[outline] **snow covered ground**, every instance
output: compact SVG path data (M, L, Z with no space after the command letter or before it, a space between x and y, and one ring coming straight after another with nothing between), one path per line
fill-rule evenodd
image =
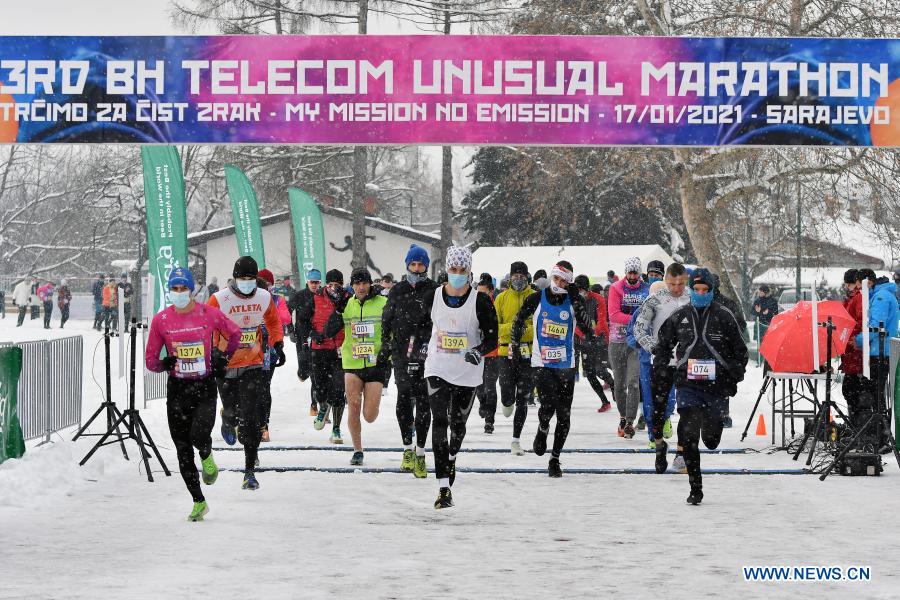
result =
M704 502L699 508L685 505L688 487L685 475L567 475L555 481L542 474L459 474L453 490L456 507L435 512L436 480L388 473L261 472L258 492L242 491L240 473L223 471L214 487L204 488L211 510L203 524L184 520L192 504L179 475L165 420L164 401L155 401L142 413L173 475L155 472L156 482L148 483L137 460L134 442L127 447L132 460L125 462L117 446L104 447L84 468L76 465L95 440L68 441L73 432L65 431L50 444L0 466L0 599L194 598L597 598L619 592L630 598L896 598L900 579L896 565L898 492L896 464L889 463L882 478L830 477L825 483L809 475L706 475ZM308 415L309 387L295 380L295 357L290 352L288 365L274 376L270 445L327 445L327 431L316 432ZM643 431L631 442L615 436L616 412L596 413L597 401L584 381L578 383L568 448L645 448ZM745 582L742 566L870 566L869 582ZM99 335L77 320L64 330L45 331L34 321L17 330L9 318L0 322L0 340L24 340L79 333L85 336L85 369L102 381L102 354L91 360ZM765 449L771 440L750 434L743 445L739 437L761 383L761 372L754 368L732 404L736 427L725 432L721 448ZM786 452L703 455L704 468L797 469ZM337 451L263 451L262 466L347 466L351 454ZM564 454L563 467L652 468L652 454ZM383 400L378 422L363 427L364 443L370 447L398 447L393 385ZM458 467L546 467L546 457L463 452ZM472 412L466 448L507 448L513 423L499 415L495 434L485 435L477 412ZM367 452L366 466L398 467L400 453ZM85 420L101 400L99 388L85 376ZM220 468L241 467L242 452L216 451ZM536 426L537 410L531 410L522 440L529 448ZM116 401L125 404L124 386L116 381ZM224 446L216 428L213 435L216 448Z

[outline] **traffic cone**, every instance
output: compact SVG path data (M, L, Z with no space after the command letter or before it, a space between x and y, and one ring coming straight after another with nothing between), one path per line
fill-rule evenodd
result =
M755 435L760 436L766 436L767 434L764 416L760 413Z

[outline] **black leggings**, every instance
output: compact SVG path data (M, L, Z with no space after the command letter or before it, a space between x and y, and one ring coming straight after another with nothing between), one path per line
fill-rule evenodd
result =
M437 377L427 377L428 395L433 421L432 442L437 480L449 478L450 456L458 455L466 432L466 423L473 405L475 396L475 388L455 385ZM448 427L450 435L448 443Z
M417 446L421 448L425 447L431 422L431 412L425 379L421 374L417 376L411 376L408 371L408 363L404 361L398 361L394 363L394 368L398 393L396 404L396 416L401 435L403 446L412 446L412 433L415 428ZM424 364L421 364L420 370L424 372Z
M612 377L608 370L604 369L602 373L598 367L598 358L595 353L582 345L579 352L581 359L582 372L593 390L604 404L608 402L601 382L601 378L610 385L610 389L612 389Z
M261 427L264 416L264 408L263 395L268 386L267 373L261 368L246 370L238 378L226 378L221 380L220 393L224 410L223 415L223 420L230 424L236 423L239 428L238 439L244 447L245 457L245 470L252 471L255 467L255 463L261 438Z
M68 303L63 305L60 309L61 313L61 318L60 327L63 327L66 322L68 321L70 313L70 307Z
M45 328L49 328L53 309L53 305L54 305L52 301L43 301L44 315L44 324Z
M324 403L331 406L333 429L339 429L346 401L344 386L344 374L340 354L336 350L323 349L321 350L311 350L310 364L311 368L310 375L313 401L320 409Z
M197 449L202 460L208 457L212 448L211 432L215 423L216 395L216 387L212 377L199 380L181 380L169 376L167 386L167 414L170 433L176 449L180 473L194 501L199 502L204 500L194 459L193 447Z
M495 420L496 409L498 396L497 391L497 383L499 375L500 362L507 360L506 357L484 357L484 366L483 383L475 389L479 402L479 416L484 419L488 423L493 424Z
M557 419L552 450L552 456L558 459L563 448L570 429L571 412L573 400L575 377L575 368L559 369L542 367L536 368L535 378L540 400L539 416L539 428L546 433L549 429L550 420L555 414Z
M520 438L528 413L528 402L532 399L535 385L533 371L529 358L520 358L518 368L514 371L511 365L512 358L500 357L500 383L501 403L508 407L515 404L513 438Z
M263 427L268 428L270 417L272 403L271 388L271 383L274 373L274 366L270 366L269 370L264 370L264 387L261 394L262 398L261 428Z
M690 485L697 488L702 486L699 443L701 439L708 449L716 449L720 443L723 430L722 414L718 411L710 411L706 408L701 406L693 406L689 407L679 408L678 439L683 448L683 454L689 477Z

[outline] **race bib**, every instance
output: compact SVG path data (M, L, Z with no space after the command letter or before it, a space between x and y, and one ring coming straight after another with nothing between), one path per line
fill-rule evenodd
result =
M687 363L688 379L691 380L698 380L715 381L716 377L716 364L714 360L689 359Z
M568 324L561 323L550 320L544 320L542 323L542 330L541 332L544 337L556 339L563 339L567 337L568 329L569 328Z
M528 344L522 344L519 348L521 358L531 358L531 346ZM508 355L507 354L508 359L512 360L514 356L513 350L509 350Z
M459 353L468 349L468 337L466 333L452 332L444 332L438 334L438 341L437 348L440 353Z
M541 347L541 356L543 363L557 363L566 361L567 357L566 346L554 346L552 347Z
M352 354L354 359L359 359L366 358L373 362L374 360L376 352L374 343L355 343L352 347Z
M243 329L242 327L239 348L248 348L252 347L257 343L259 336L258 328L255 327Z
M368 321L361 321L359 322L353 322L351 326L352 336L358 338L374 337L375 333L375 323Z
M177 360L175 368L176 376L191 377L203 377L206 373L205 348L202 341L195 342L179 342L173 344Z

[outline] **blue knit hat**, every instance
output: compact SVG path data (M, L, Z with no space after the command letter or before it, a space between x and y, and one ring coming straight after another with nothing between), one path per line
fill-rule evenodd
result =
M177 267L170 272L167 284L168 290L175 286L181 285L187 287L190 291L194 291L195 287L194 277L189 269L182 267Z
M307 274L306 281L320 281L320 283L322 279L321 272L317 269L311 269Z
M411 244L411 245L406 256L405 263L407 268L411 262L415 261L422 262L427 269L430 265L430 259L426 250L423 248L415 244Z

